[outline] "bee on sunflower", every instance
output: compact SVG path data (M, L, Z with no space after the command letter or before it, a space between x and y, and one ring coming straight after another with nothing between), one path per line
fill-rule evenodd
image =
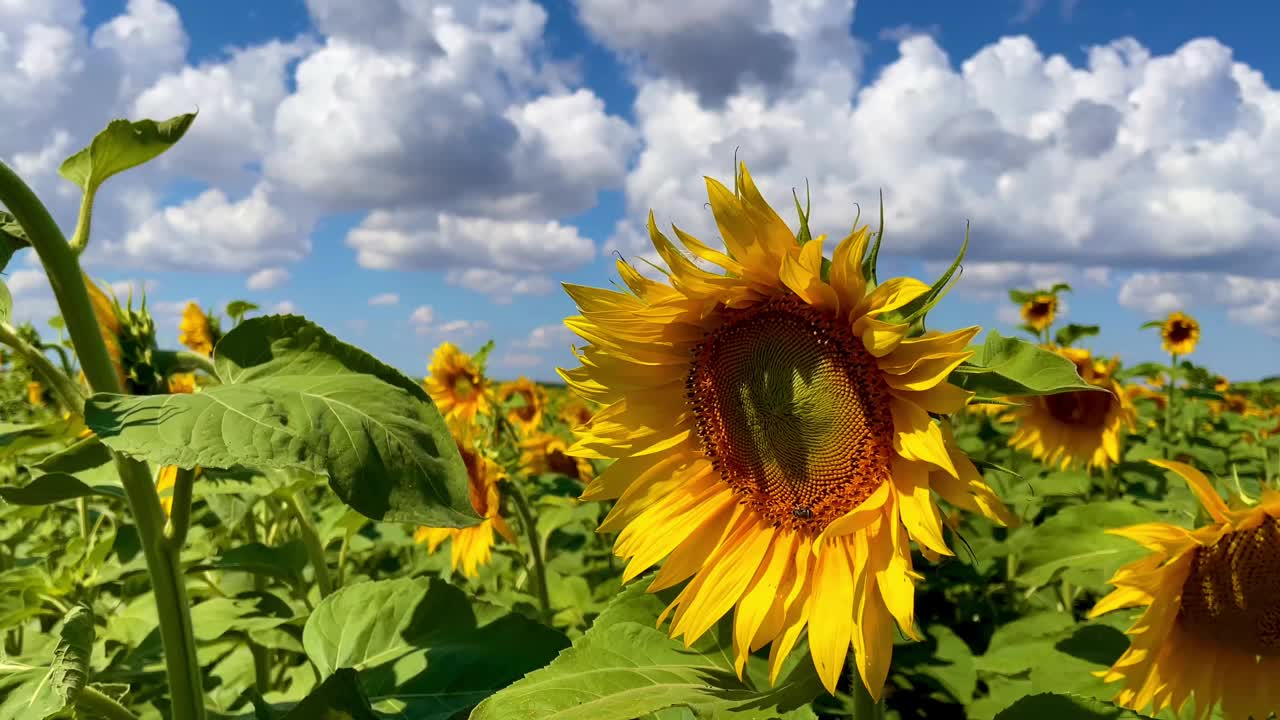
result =
M451 540L451 566L454 571L460 570L465 577L477 577L480 567L488 564L491 558L495 531L511 543L517 542L514 534L500 512L502 499L499 486L504 474L500 466L483 454L472 438L470 426L460 427L458 423L451 423L450 427L467 470L471 504L483 519L478 525L462 528L435 528L423 526L415 530L414 541L427 544L428 552L434 553L444 541Z
M1204 475L1190 465L1166 460L1148 461L1185 479L1212 522L1192 530L1165 523L1150 523L1107 531L1131 539L1152 551L1150 555L1118 570L1109 582L1116 588L1090 611L1090 618L1123 608L1144 607L1143 613L1128 631L1131 645L1109 670L1098 673L1105 682L1123 682L1117 703L1139 712L1150 706L1157 713L1171 707L1179 715L1189 702L1196 718L1208 717L1217 704L1225 720L1262 720L1280 707L1280 685L1271 681L1280 668L1280 492L1265 488L1259 504L1231 510Z
M1081 378L1087 382L1108 392L1082 390L1051 395L1019 399L1020 406L1002 419L1018 423L1010 439L1010 446L1016 449L1028 451L1033 457L1050 465L1058 464L1064 469L1081 465L1093 468L1105 468L1120 460L1120 441L1125 433L1136 428L1137 414L1130 395L1114 377L1118 360L1098 361L1086 348L1052 348L1074 363Z
M629 292L565 285L581 313L564 322L588 343L576 353L582 366L559 373L579 397L602 405L569 450L573 456L614 460L582 493L582 500L617 500L599 531L619 533L614 552L627 560L624 583L666 559L647 589L652 592L685 584L658 622L671 618L670 634L692 643L732 610L735 668L741 674L749 654L768 644L771 683L806 626L812 659L827 690L834 691L851 646L861 681L874 698L880 697L892 656L895 624L916 639L911 539L928 555L950 555L933 495L1007 525L1015 521L934 415L962 410L973 394L948 382L950 372L973 354L965 348L980 329L919 333L919 318L941 295L949 275L933 287L904 276L877 284L874 271L879 239L869 253L869 228L857 228L837 244L829 261L822 256L825 237L809 238L805 212L798 237L763 198L744 165L740 167L732 190L708 177L709 204L727 251L721 252L675 227L675 236L689 253L720 270L714 273L694 263L648 218L648 235L666 266L663 282L647 278L621 258L616 266Z
M423 382L423 386L446 419L468 425L473 423L477 414L489 412L492 392L489 381L478 364L451 342L444 342L434 350L428 369L428 375Z

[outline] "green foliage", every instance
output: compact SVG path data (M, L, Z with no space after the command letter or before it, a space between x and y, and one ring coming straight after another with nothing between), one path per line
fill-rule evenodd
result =
M21 249L29 246L29 241L24 230L13 215L7 212L0 211L0 271L4 270L14 253Z
M271 316L244 321L219 342L215 355L220 384L195 394L144 397L96 394L86 407L86 422L111 449L164 465L222 468L237 466L284 469L295 468L327 476L332 488L344 502L371 518L444 527L474 525L476 516L470 504L465 468L443 420L421 387L357 348L348 346L299 316Z
M0 707L0 717L42 720L56 716L73 707L87 682L94 639L94 621L92 611L84 606L75 606L67 613L58 629L50 663L44 666L32 666L0 659L0 683L7 684L17 682Z
M1098 335L1100 331L1100 326L1096 325L1083 325L1071 323L1064 326L1058 329L1055 334L1055 341L1059 346L1068 347L1072 346L1081 339Z

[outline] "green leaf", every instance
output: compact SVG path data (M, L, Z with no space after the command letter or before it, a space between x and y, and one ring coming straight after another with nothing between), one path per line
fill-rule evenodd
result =
M1051 650L1053 639L1066 630L1074 626L1073 617L1061 612L1044 612L1024 616L998 627L993 634L986 652L975 660L977 670L982 673L1010 676L1022 675L1044 660L1047 648Z
M347 669L338 672L328 678L285 716L284 720L378 720L371 707L361 687L355 671Z
M1019 528L1009 539L1009 549L1019 557L1018 581L1031 587L1042 587L1062 572L1075 585L1103 589L1106 581L1120 565L1137 559L1147 552L1132 540L1105 533L1105 530L1164 519L1152 510L1139 506L1128 500L1113 500L1066 507L1039 525Z
M950 382L965 389L976 392L979 397L1024 396L1046 395L1074 391L1111 392L1081 380L1074 364L1063 356L1019 339L1002 337L996 330L990 330L983 345L977 348L975 356L955 369L949 377Z
M64 161L58 170L60 174L87 192L94 192L101 183L111 176L149 161L167 150L183 136L195 119L196 113L188 113L160 122L145 120L133 122L122 119L113 120L84 148Z
M260 309L258 305L248 301L242 300L233 300L226 305L225 311L228 316L234 319L239 319L249 312Z
M7 212L0 211L0 271L3 271L9 261L18 250L29 246L29 241L24 230L13 215Z
M878 258L882 243L884 226L884 214L883 193L881 190L879 203L880 215L878 229L875 235L875 239L867 256L863 259L862 272L869 285L868 291L878 284L877 270Z
M1035 293L1014 289L1010 289L1008 292L1010 300L1015 304L1022 305L1030 301L1035 297Z
M125 497L124 491L119 487L103 485L91 486L87 485L75 477L63 474L48 474L35 479L26 486L18 487L0 487L0 499L15 505L46 505L72 499L96 495L120 499Z
M1043 693L1022 698L995 716L995 720L1140 720L1148 717L1100 700L1073 694Z
M569 643L561 634L508 610L470 599L463 591L438 580L406 578L348 585L323 600L309 618L303 632L303 647L324 676L348 668L359 671L362 684L379 710L425 720L448 720L528 672L544 665Z
M83 430L83 426L76 420L56 419L43 423L20 425L0 422L0 460L8 459L25 452L37 450L52 445L59 445L69 439L73 438Z
M202 641L213 641L233 630L250 634L272 629L288 622L292 618L273 615L264 600L272 596L261 595L254 597L238 597L234 598L216 597L200 603L191 608L192 625L196 639Z
M301 540L292 540L278 546L269 546L256 542L247 543L229 550L207 561L196 563L186 568L185 572L194 573L209 570L238 571L281 578L290 581L297 580L308 561L305 547Z
M79 440L65 449L46 457L28 468L33 478L56 474L73 476L85 484L92 486L104 485L119 487L119 476L110 450L95 437L87 437Z
M466 468L440 414L420 385L359 349L341 342L315 325L298 316L266 316L243 321L216 345L214 362L221 384L198 393L158 396L95 395L86 405L86 422L109 448L162 465L299 469L328 477L330 486L347 505L373 519L441 527L466 527L479 521L470 501Z
M1082 325L1081 324L1068 324L1058 330L1055 334L1055 342L1061 346L1071 346L1081 338L1099 335L1100 330L1100 326L1096 325Z
M1060 282L1055 284L1047 291L1051 294L1056 295L1061 292L1073 292L1072 287L1066 283Z
M67 614L57 632L58 639L53 651L52 663L40 674L28 673L29 678L9 694L0 708L0 717L40 720L54 716L75 705L76 700L87 681L94 640L94 621L92 611L85 605L75 605Z
M823 691L804 648L794 651L776 687L770 689L759 659L754 657L744 681L738 681L733 669L729 625L726 621L688 648L654 626L654 620L666 604L662 597L644 592L645 581L637 581L615 598L586 633L545 668L535 671L481 703L470 716L471 720L511 720L534 717L549 720L629 720L671 708L689 708L695 717L730 717L742 720L787 717L789 713L808 714L808 704Z
M1161 328L1164 324L1164 320L1152 320L1142 324L1139 329Z

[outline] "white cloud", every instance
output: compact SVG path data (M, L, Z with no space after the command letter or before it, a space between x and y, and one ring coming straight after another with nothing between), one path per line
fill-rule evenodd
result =
M543 360L541 356L530 353L512 353L508 352L499 356L498 361L500 365L510 368L529 368L536 367L542 364Z
M395 293L382 293L377 295L370 297L368 301L368 305L373 306L386 306L399 304L400 296Z
M271 313L276 314L297 314L299 311L297 304L289 300L284 300L274 304L271 308Z
M212 270L240 272L265 265L294 262L304 257L310 250L309 229L294 215L273 203L269 186L259 184L249 195L232 201L219 189L210 189L184 202L157 210L126 235L121 243L108 245L107 253L118 261L122 255L136 263L188 270Z
M410 316L410 322L418 326L424 326L429 325L434 322L435 316L433 308L428 305L423 305L414 309Z
M1104 267L1081 268L1065 263L1029 263L1014 261L963 261L959 282L954 286L957 293L983 300L992 300L1007 298L1007 291L1011 289L1033 290L1050 288L1056 283L1067 283L1077 291L1107 287L1110 282L1109 270ZM950 263L938 261L925 263L925 280L929 282L946 270Z
M1280 337L1280 279L1264 278L1202 272L1143 272L1132 275L1121 284L1118 295L1119 303L1152 318L1157 318L1173 311L1183 311L1195 315L1198 308L1212 306L1224 308L1229 320L1260 329L1276 337Z
M264 290L277 288L287 283L290 277L290 274L287 269L275 267L276 268L265 268L256 272L249 276L246 282L246 287L251 290Z
M590 261L596 255L592 240L579 235L576 228L553 221L534 222L497 220L483 217L460 217L421 211L378 211L371 213L348 234L347 241L356 251L360 266L377 269L444 269L462 267L482 267L529 272L574 268Z
M706 209L702 175L729 179L734 151L748 163L764 193L776 206L789 207L792 187L812 187L815 229L842 237L859 201L872 222L878 193L885 191L886 252L949 259L967 219L972 220L971 262L1009 261L1091 267L1185 269L1191 267L1258 275L1280 272L1280 256L1271 249L1280 226L1280 134L1280 95L1253 69L1232 60L1229 48L1212 39L1193 40L1166 56L1154 56L1133 39L1088 49L1086 65L1074 67L1064 56L1044 56L1028 37L1005 37L955 65L929 36L916 35L899 43L900 57L861 87L852 71L801 72L779 95L747 84L716 106L669 78L639 75L635 113L645 145L626 182L628 214L607 246L631 252L645 249L642 222L652 207L663 227L673 222L709 241L718 235ZM611 32L622 35L634 28L621 12ZM648 26L638 17L634 31L644 33ZM827 26L832 33L847 17Z
M520 347L541 350L555 348L562 348L567 349L572 343L580 341L567 327L561 324L539 326L532 329L526 339L514 343Z
M483 321L471 321L459 319L443 323L435 328L436 332L444 336L455 337L468 337L474 334L488 329L488 323Z
M517 295L549 295L555 290L555 285L547 275L532 275L524 276L483 268L469 268L464 270L453 270L446 274L445 279L446 283L488 295L498 304L510 304Z

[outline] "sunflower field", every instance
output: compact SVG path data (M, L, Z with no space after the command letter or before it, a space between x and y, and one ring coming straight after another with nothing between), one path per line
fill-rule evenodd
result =
M70 238L18 175L0 163L0 266L27 247L47 271L61 313L44 329L13 323L8 291L0 284L0 718L632 720L911 719L1038 720L1196 717L1265 720L1280 706L1280 378L1236 383L1194 362L1201 326L1183 311L1142 328L1170 360L1131 366L1106 353L1106 334L1138 330L1058 322L1063 285L1010 290L1025 336L931 325L927 316L960 278L969 235L960 228L955 262L938 278L880 277L883 225L854 219L842 238L812 235L807 200L763 197L743 164L724 182L707 179L708 207L721 237L696 238L649 215L653 260L622 258L598 287L565 285L579 312L564 322L578 337L561 385L492 376L486 366L492 343L466 348L445 341L411 378L299 315L256 315L247 301L214 310L189 304L180 321L181 349L161 348L145 298L116 298L80 269L96 194L110 176L146 162L177 143L196 118L188 114L162 122L117 120L60 167L84 198Z

